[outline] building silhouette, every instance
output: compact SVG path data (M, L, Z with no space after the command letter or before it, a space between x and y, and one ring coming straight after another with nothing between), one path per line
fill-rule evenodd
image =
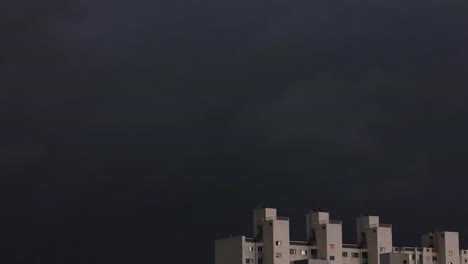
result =
M422 245L418 247L394 247L392 241L392 225L379 223L379 216L359 216L356 221L356 244L343 244L342 237L342 221L330 220L328 212L311 211L306 216L307 241L290 241L289 228L289 218L278 216L275 208L256 208L253 213L254 236L250 239L244 236L221 239L215 241L215 264L356 264L468 264L468 250L460 250L458 232L436 232L424 234L422 238Z

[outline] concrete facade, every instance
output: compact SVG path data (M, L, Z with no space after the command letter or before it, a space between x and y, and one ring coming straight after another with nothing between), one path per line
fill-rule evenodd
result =
M356 220L356 244L343 244L342 237L342 221L331 220L328 212L311 211L306 214L306 227L307 241L291 241L289 231L289 218L278 216L276 208L256 208L253 213L253 238L248 238L244 236L215 240L215 264L366 264L468 264L468 250L459 250L459 236L457 232L436 232L423 234L421 247L394 247L392 240L392 226L387 224L381 224L378 216L359 216Z
M317 246L316 253L310 256L316 259L333 261L337 263L342 263L342 225L341 221L330 221L328 212L314 212L312 211L306 215L306 220L308 240L311 244Z
M357 227L357 244L364 248L368 248L368 257L369 263L376 264L380 264L380 254L392 252L392 226L387 224L380 224L378 216L361 216L356 219Z

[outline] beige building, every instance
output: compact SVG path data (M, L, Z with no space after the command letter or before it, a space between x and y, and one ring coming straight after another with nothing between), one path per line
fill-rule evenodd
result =
M422 235L422 247L394 247L392 241L392 226L388 224L381 224L378 216L358 216L356 223L356 244L343 244L342 237L342 221L330 220L329 213L313 211L309 212L306 216L307 241L290 241L289 228L289 218L278 216L275 208L256 208L253 213L254 234L252 239L244 236L221 239L215 241L215 264L468 264L468 250L460 250L458 232L435 232Z

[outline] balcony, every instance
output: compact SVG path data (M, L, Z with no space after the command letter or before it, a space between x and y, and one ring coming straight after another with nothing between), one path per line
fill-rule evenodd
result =
M408 252L414 252L415 250L415 248L413 247L403 247L402 246L401 251L406 252L410 251Z
M361 248L359 245L355 244L343 244L342 247L345 248L353 248L357 249Z
M308 246L311 244L307 241L290 241L290 245L299 245Z

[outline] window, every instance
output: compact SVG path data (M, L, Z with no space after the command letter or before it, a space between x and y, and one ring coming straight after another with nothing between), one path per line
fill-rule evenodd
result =
M278 246L281 246L281 241L276 241L276 245Z
M280 253L276 253L276 258L281 258L282 256L282 254Z
M330 244L330 248L333 249L335 248L335 244Z
M433 256L432 259L434 261L438 260L437 259L437 256Z
M247 258L246 260L246 264L254 264L254 259L251 259Z
M427 247L426 252L430 252L430 249L428 248Z
M426 260L429 261L432 259L429 257L427 257Z
M333 260L331 261L335 260L335 256L330 256L330 260Z
M258 252L263 252L263 246L258 246Z
M385 251L385 247L380 247L380 252L384 252Z
M359 253L353 252L351 256L354 258L359 258Z
M453 251L448 251L448 256L453 256Z
M467 250L465 250L464 249L463 254L467 254Z
M453 262L448 262L448 264L453 264Z
M310 256L311 259L317 259L317 249L311 249Z
M263 259L261 258L258 259L258 264L263 264Z
M248 247L249 252L253 252L254 251L254 247L250 247L252 246Z
M307 255L307 250L300 250L300 255Z
M342 252L342 257L348 257L348 252Z
M407 260L403 260L403 263L406 264L407 264Z
M468 263L468 259L464 259L464 262L467 263Z
M290 249L290 254L296 254L296 249Z

